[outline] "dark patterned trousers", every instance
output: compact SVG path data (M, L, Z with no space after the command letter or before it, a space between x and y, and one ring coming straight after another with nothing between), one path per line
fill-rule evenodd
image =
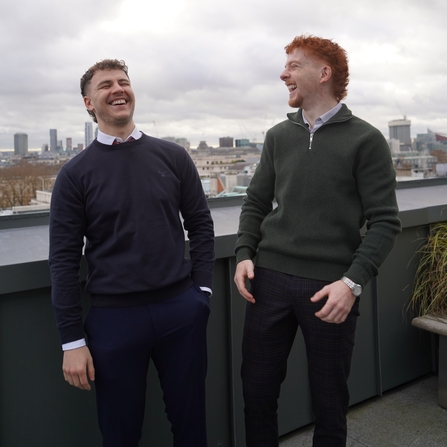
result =
M325 298L318 303L312 303L309 298L329 282L303 278L257 267L251 289L256 301L255 305L247 302L242 350L243 354L242 375L245 409L246 447L278 447L277 401L280 393L280 386L286 377L287 360L299 325L303 334L307 355L310 386L315 422L313 447L344 447L346 443L346 417L349 401L349 394L347 385L354 343L356 324L358 313L359 299L357 299L346 321L340 324L325 323L314 315L324 304Z

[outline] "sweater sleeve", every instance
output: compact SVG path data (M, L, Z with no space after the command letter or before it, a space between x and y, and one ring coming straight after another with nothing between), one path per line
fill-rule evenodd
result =
M215 259L214 248L214 227L213 222L201 181L196 168L190 156L185 150L181 162L181 197L180 210L183 220L183 224L189 240L189 253L192 264L191 278L196 285L212 290L213 271Z
M50 247L49 260L52 284L52 302L58 329L62 345L83 338L84 334L82 319L80 276L79 272L84 242L85 222L84 206L82 196L71 180L66 170L62 168L58 175L53 189L50 213Z
M237 263L249 259L253 259L256 255L259 243L261 239L261 225L264 219L273 210L273 204L275 185L275 172L273 160L274 139L271 137L271 133L267 132L262 152L260 161L247 189L247 194L243 203L239 221L238 237L235 249Z
M357 180L358 190L361 197L366 221L366 233L360 245L354 254L352 264L344 274L353 281L364 286L372 277L377 275L379 268L393 247L396 236L401 232L401 223L398 217L398 209L395 191L396 185L396 177L388 145L384 137L378 130L375 129L358 152L355 164L355 175Z

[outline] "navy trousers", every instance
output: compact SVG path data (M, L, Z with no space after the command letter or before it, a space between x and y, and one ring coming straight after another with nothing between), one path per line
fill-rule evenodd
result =
M325 299L315 304L310 301L310 297L317 291L324 287L328 282L298 277L256 267L251 291L256 300L255 304L247 303L244 329L242 375L245 410L246 442L247 447L278 447L277 401L280 393L280 386L286 377L287 360L299 325L303 333L308 361L308 370L313 409L315 416L315 425L313 447L344 447L346 443L346 417L349 401L349 394L347 385L354 342L359 300L358 299L346 321L340 324L325 323L313 315L324 305Z
M178 296L158 303L141 306L120 308L91 308L85 324L89 348L93 357L96 373L95 383L99 424L103 437L103 447L137 447L141 437L146 397L146 380L150 358L155 363L163 393L167 416L171 424L175 447L206 447L205 381L207 362L206 328L210 310L208 296L197 287L193 286Z

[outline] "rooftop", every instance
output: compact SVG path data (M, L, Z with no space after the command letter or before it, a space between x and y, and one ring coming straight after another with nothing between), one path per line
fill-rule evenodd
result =
M437 403L437 357L436 336L411 326L411 316L403 311L410 295L415 267L415 251L427 233L429 224L447 219L447 179L427 179L398 185L397 193L403 229L392 252L380 270L380 274L365 289L362 299L349 387L351 395L351 406L348 416L349 438L348 446L389 447L447 446L445 426L447 414ZM51 288L48 265L48 212L37 212L24 215L0 216L0 372L0 446L5 447L28 446L71 447L98 445L100 437L96 423L93 394L72 389L63 380L60 368L61 352L50 301ZM235 266L234 247L242 196L209 200L215 227L216 262L214 292L208 333L209 365L207 384L209 445L236 447L244 446L243 405L239 373L241 361L240 349L245 302L238 294L232 280ZM297 336L289 361L289 373L283 385L279 408L281 447L310 446L312 415L307 380L305 350L301 337ZM157 447L171 447L172 441L156 373L152 367L148 377L149 399L142 444Z
M348 413L348 447L445 447L447 443L447 411L437 404L438 377L434 374L429 374L384 393L383 396L377 396L351 407ZM313 423L280 438L280 447L298 447L311 446Z

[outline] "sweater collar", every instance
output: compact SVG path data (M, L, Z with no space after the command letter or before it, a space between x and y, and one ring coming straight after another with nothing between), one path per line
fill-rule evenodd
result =
M131 136L134 140L136 140L140 138L142 134L136 127L135 126L131 134L123 141L121 138L106 134L102 132L98 129L98 132L97 139L100 143L108 145L112 145L115 139L116 139L120 142L124 142L128 140Z
M341 104L341 107L339 111L327 121L324 123L339 122L346 121L352 118L352 113L345 104ZM303 118L303 113L302 109L299 109L295 112L287 114L288 119L295 123L305 126L305 122Z

